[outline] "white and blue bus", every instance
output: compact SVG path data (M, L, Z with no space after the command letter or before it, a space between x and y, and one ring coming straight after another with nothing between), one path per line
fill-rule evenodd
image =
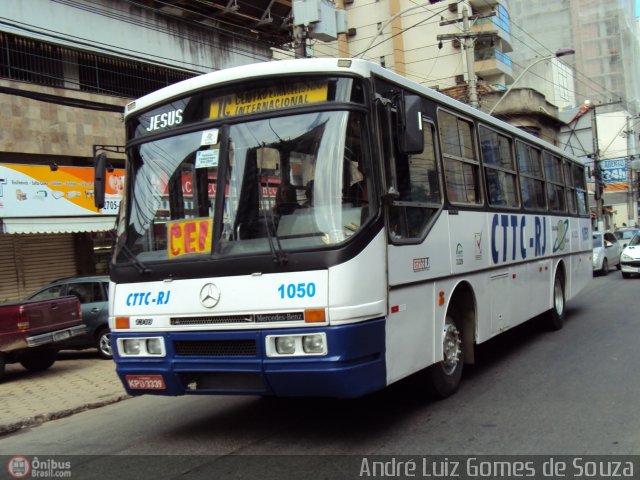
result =
M447 396L457 390L465 363L474 363L474 346L541 314L552 329L562 328L566 303L592 278L590 223L584 165L547 142L372 63L355 59L301 59L241 66L198 76L150 94L126 106L127 158L126 185L116 229L110 288L110 327L117 372L127 392L134 395L230 394L359 397L418 372L439 396ZM96 204L104 202L105 156L96 159Z

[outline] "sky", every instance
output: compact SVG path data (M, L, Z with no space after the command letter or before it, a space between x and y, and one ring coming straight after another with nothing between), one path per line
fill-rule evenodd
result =
M636 0L635 13L636 17L639 17L640 15L640 0Z

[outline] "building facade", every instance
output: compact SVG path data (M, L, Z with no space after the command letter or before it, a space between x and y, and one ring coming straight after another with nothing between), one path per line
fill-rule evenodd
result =
M413 2L409 0L340 0L335 4L346 11L349 30L348 35L341 35L337 42L328 43L314 42L308 49L310 56L319 57L343 56L363 58L380 64L423 85L444 91L468 83L469 72L474 71L478 81L491 89L503 90L512 77L511 63L507 53L512 50L507 0L490 0ZM469 65L464 45L466 38L472 39L474 46L473 65ZM463 16L465 9L471 19L466 33L464 27ZM439 35L445 35L449 39L439 40ZM474 19L473 15L486 16Z
M290 28L259 20L262 15L281 20L291 11L271 9L267 0L254 2L251 13L241 9L224 10L224 5L200 6L178 0L171 3L115 0L72 0L61 2L46 0L3 0L3 20L0 24L0 266L3 276L0 286L0 302L23 297L44 283L55 278L107 271L111 241L110 236L118 206L115 200L100 211L93 206L93 158L96 148L105 147L111 166L109 176L112 198L117 199L123 187L125 160L119 148L124 145L123 108L129 101L164 86L212 70L271 60L271 46L290 41Z
M585 141L581 150L576 152L594 172L596 165L594 159L601 160L605 173L615 172L615 178L606 178L603 199L604 217L600 216L599 223L605 228L636 223L638 219L636 172L629 167L631 158L637 156L636 141L640 132L640 123L636 120L640 109L640 46L634 0L607 2L596 0L541 0L534 2L523 0L510 0L510 10L513 27L527 33L522 40L514 43L512 57L516 74L541 57L563 48L575 49L575 55L563 57L562 61L575 70L575 80L570 84L575 96L575 104L555 103L559 108L568 110L588 103L595 106L596 124L595 141ZM520 87L544 88L553 83L546 81L532 69L534 74L527 74L519 83ZM596 144L599 152L594 152Z

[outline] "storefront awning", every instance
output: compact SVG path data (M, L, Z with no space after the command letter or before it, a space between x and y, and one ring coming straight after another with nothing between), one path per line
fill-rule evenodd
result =
M0 219L0 232L8 234L33 234L40 233L45 234L110 231L115 227L115 216L99 216L74 217L54 217L6 218Z

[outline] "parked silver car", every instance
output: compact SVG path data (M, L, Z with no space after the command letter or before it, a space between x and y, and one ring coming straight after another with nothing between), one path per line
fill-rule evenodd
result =
M620 262L621 250L621 246L614 234L609 232L593 232L593 272L607 275L610 268L615 265L619 270L621 267Z

